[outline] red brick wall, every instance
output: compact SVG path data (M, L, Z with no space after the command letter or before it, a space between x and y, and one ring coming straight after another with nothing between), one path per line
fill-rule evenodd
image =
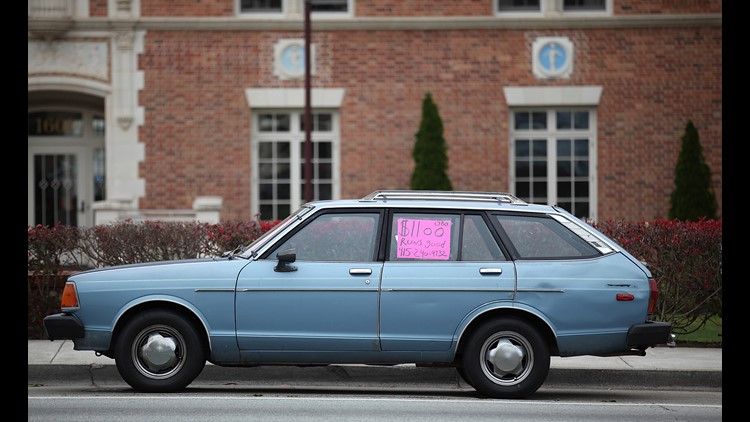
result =
M105 17L108 15L107 0L89 0L89 12L90 16L95 17Z
M411 152L421 116L421 102L425 92L431 92L442 116L449 153L449 174L455 190L509 191L508 111L502 88L510 86L598 85L604 87L598 114L598 174L599 218L636 220L667 217L674 169L684 128L689 118L697 125L706 158L715 176L717 197L721 202L722 72L722 29L714 28L527 30L385 31L335 31L313 34L318 54L313 87L345 87L341 116L341 197L359 197L377 189L408 189L413 163ZM301 33L225 31L208 32L148 31L138 67L145 72L145 87L139 96L147 117L139 135L147 150L141 174L146 180L146 195L140 205L145 208L189 208L197 195L219 195L224 198L223 219L250 219L250 113L244 91L248 87L304 87L303 81L279 81L273 74L273 44L280 38L301 38ZM574 72L570 79L547 82L533 78L530 55L533 39L542 36L568 36L576 46Z
M493 0L444 0L440 1L430 0L390 0L386 1L378 0L355 0L355 16L360 17L389 16L492 16L494 12L492 8Z
M637 14L682 14L705 13L722 13L722 0L614 0L614 12L616 15Z
M234 3L239 0L182 0L178 1L170 0L141 0L141 15L153 17L180 17L193 16L198 17L221 16L234 16L235 12Z

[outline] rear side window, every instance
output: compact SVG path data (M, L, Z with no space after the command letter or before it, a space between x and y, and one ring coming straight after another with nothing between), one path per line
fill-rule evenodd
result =
M393 215L391 227L389 260L394 261L416 260L425 261L484 261L503 260L507 259L500 248L490 229L480 215L462 215L431 213L410 213L398 212Z
M598 250L585 241L554 219L544 216L520 215L493 215L520 259L561 259L595 257L600 255Z

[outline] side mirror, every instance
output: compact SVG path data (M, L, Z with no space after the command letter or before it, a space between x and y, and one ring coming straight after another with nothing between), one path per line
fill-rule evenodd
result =
M296 261L296 250L293 248L281 251L277 253L278 263L276 267L274 267L274 271L279 272L292 272L297 270L297 267L290 264Z

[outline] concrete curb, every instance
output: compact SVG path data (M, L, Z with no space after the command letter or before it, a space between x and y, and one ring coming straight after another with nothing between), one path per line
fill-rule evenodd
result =
M472 389L459 377L454 368L425 368L408 365L386 366L344 365L332 365L321 367L272 366L230 368L207 365L191 386L207 385L230 385L234 387L264 387L277 386L290 387L407 388ZM619 370L615 369L552 368L542 388L602 388L677 389L722 390L722 371ZM32 364L28 367L28 385L105 385L120 384L127 387L114 365L58 365Z

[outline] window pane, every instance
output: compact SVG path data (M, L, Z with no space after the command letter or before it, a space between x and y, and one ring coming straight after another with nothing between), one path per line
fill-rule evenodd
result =
M314 0L311 4L311 12L347 12L348 8L348 0Z
M273 164L271 163L259 163L259 178L262 179L271 179L273 176Z
M576 216L580 218L590 217L589 204L589 202L576 202L575 205L575 212L570 211Z
M95 136L104 136L105 134L105 121L104 117L100 116L93 116L92 121L92 131Z
M240 8L241 12L282 12L282 5L281 7L282 0L240 0Z
M317 124L316 131L323 132L330 132L332 129L332 118L331 114L318 114L317 117Z
M536 181L532 183L533 189L533 202L546 202L547 196L547 181Z
M516 171L516 177L529 177L530 175L530 169L529 162L527 161L517 161L515 165Z
M563 5L563 11L595 11L599 10L604 11L605 9L605 0L564 0Z
M568 199L572 196L571 187L571 183L568 181L562 181L557 183L557 192L558 198L561 198Z
M321 215L313 220L272 252L269 256L275 256L276 252L291 248L295 248L298 261L328 261L351 262L368 262L375 259L375 247L379 215L372 213L360 213L344 214L333 213Z
M269 142L260 142L259 145L259 158L262 159L271 159L272 157L272 153L273 143Z
M557 176L560 177L569 177L572 175L571 162L567 160L558 160L557 165Z
M321 200L328 200L333 198L332 193L332 184L328 183L320 183L318 186L318 199Z
M277 166L276 177L279 179L288 179L291 177L290 172L290 165L287 163L278 163Z
M332 164L330 163L319 163L317 166L317 178L320 179L331 179L332 177Z
M533 163L533 173L532 173L534 178L545 177L547 176L547 162L545 161L539 160L535 160Z
M498 0L498 11L504 12L511 11L540 11L540 0Z
M275 199L283 200L287 200L291 199L290 190L290 184L286 183L281 183L277 184L277 198Z
M562 157L569 158L571 154L571 140L567 139L558 139L557 142L557 153L559 157Z
M269 220L274 219L273 205L269 204L261 204L259 208L260 212L260 218L263 220Z
M538 130L545 130L547 127L547 112L532 112L533 125L533 129Z
M547 155L547 141L545 140L534 140L533 143L533 156L538 158L539 157L546 157Z
M505 259L504 255L481 216L473 215L467 215L464 219L464 225L462 234L461 257L461 261L491 261Z
M575 155L579 157L588 157L589 153L588 144L588 140L586 139L578 139L576 140L575 141Z
M575 197L578 198L584 198L589 196L589 183L586 181L577 181L574 185L575 193Z
M572 116L571 112L567 111L559 111L555 113L557 122L556 127L558 130L565 129L572 129Z
M528 130L530 126L529 125L529 120L530 116L528 112L514 112L515 122L515 130Z
M275 219L282 219L290 215L291 211L290 206L289 204L280 204L277 206L277 210Z
M330 142L319 142L317 143L318 147L318 152L317 157L323 159L331 159L332 157L332 143Z
M589 129L589 113L585 111L579 111L574 113L574 124L575 129Z
M105 178L106 174L105 169L105 148L97 148L92 152L94 153L93 162L94 184L94 201L106 200L106 191Z
M530 200L530 183L528 182L517 182L516 185L516 191L515 195L520 198L524 200Z
M576 160L575 163L575 177L588 177L589 175L589 162L586 160Z
M276 131L279 132L288 132L290 129L290 115L288 114L280 114L276 115Z
M259 196L261 200L269 200L273 199L273 184L269 183L263 183L259 184L259 192L260 192Z
M259 124L259 132L273 132L273 115L269 114L261 114L258 116Z
M599 255L598 251L589 244L556 221L550 218L543 217L496 215L497 220L508 236L521 258L533 259L538 258L545 258L552 259L556 258L587 257Z
M518 157L529 157L530 152L529 141L527 140L517 140L515 144L516 148L515 149L515 156Z
M290 143L288 142L276 142L276 158L279 159L289 159L290 157Z

